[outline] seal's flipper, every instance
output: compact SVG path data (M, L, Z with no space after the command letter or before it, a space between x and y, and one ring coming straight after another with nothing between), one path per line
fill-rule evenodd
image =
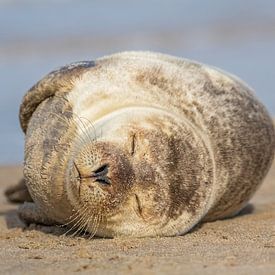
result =
M19 217L26 223L29 224L34 223L38 224L51 225L56 224L55 222L50 219L48 219L45 215L35 204L36 203L29 202L25 202L24 204L19 207L18 212Z
M82 75L86 71L95 66L95 61L84 61L82 62L77 62L60 68L52 72L47 75L32 87L26 94L23 99L20 109L19 117L22 130L26 133L28 122L38 105L46 99L53 96L57 94L60 95L66 94L68 92L73 88L74 84L74 80Z
M12 186L5 190L5 194L7 198L10 202L15 203L31 202L33 201L30 195L28 190L24 179L21 179L17 185Z

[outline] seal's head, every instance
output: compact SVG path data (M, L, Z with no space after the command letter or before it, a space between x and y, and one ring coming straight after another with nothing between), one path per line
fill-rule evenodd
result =
M207 162L211 162L205 146L197 133L187 125L181 123L174 117L163 111L152 108L133 107L115 112L94 124L93 131L97 131L101 134L92 139L82 137L92 137L91 133L81 134L76 142L76 148L70 162L69 177L66 186L69 199L74 207L86 223L79 223L93 234L104 236L126 235L145 236L157 235L166 232L178 234L182 233L182 224L179 229L176 225L179 218L187 221L184 230L188 230L207 211L211 190L211 169L205 169ZM210 188L205 188L206 184Z

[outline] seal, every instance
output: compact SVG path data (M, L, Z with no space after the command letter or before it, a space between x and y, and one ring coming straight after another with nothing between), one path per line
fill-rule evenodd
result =
M213 67L188 60L151 52L124 52L101 58L95 61L74 63L52 72L41 80L26 93L20 108L20 120L25 136L24 180L33 202L25 202L19 209L20 216L27 222L68 225L72 229L103 237L130 236L140 237L151 236L169 236L182 235L201 222L234 216L245 206L263 180L273 160L275 148L275 137L273 124L265 108L255 97L252 90L238 78ZM10 189L8 195L20 200Z

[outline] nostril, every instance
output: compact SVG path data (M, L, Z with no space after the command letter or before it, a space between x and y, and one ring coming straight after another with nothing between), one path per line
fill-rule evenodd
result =
M100 183L103 184L109 185L111 183L109 177L106 175L108 175L108 171L109 165L107 164L105 164L103 165L94 171L93 170L93 174L92 177L95 178L95 181Z
M105 164L103 165L94 171L93 172L94 174L92 175L96 177L98 176L107 175L108 171L108 166L109 168L108 164Z
M110 178L104 177L98 177L98 179L97 177L95 181L100 183L103 184L109 185L111 183L109 179Z

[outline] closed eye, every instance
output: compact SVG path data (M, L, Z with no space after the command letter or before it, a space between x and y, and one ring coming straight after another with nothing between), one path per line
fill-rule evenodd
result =
M131 146L131 155L133 156L135 154L136 146L136 134L134 134L132 135Z

